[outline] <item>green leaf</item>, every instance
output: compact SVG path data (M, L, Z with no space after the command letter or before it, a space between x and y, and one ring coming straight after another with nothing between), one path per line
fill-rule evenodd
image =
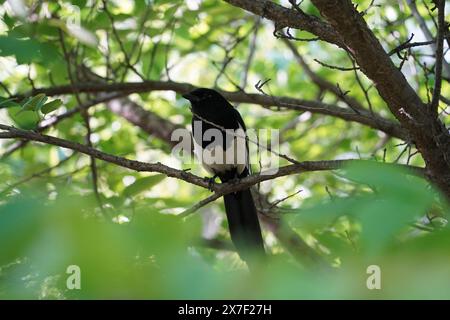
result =
M28 100L22 105L22 109L20 110L18 114L19 114L23 111L35 111L39 110L48 98L44 95L46 94L41 93Z
M166 176L162 174L158 174L152 176L141 178L137 180L132 184L128 186L124 189L124 194L128 196L133 196L138 194L146 190L150 189L157 184L163 180Z
M50 65L60 59L60 56L57 49L54 45L47 43L41 43L33 39L20 39L10 36L0 36L0 56L15 56L18 64L40 63L44 65Z
M30 38L32 35L34 29L35 31L36 25L37 24L20 24L9 31L8 34L10 36L18 39L25 38Z
M14 101L17 99L13 98L8 98L0 97L0 109L5 108L16 106L21 106L16 102Z
M60 107L63 103L61 99L58 99L54 100L44 104L40 109L43 114L47 114L55 110Z
M22 64L31 63L39 57L39 43L32 39L27 39L25 40L7 36L0 36L0 56L8 56L15 55L18 64Z
M12 18L6 13L5 13L2 18L3 22L9 27L7 28L12 28L14 25L16 20Z
M33 111L23 111L20 106L14 106L16 107L12 107L8 108L8 114L10 117L18 127L22 129L31 130L36 128L40 120L41 120L37 112ZM17 114L20 112L20 115Z
M40 56L37 62L44 66L51 66L54 64L63 60L61 55L59 53L58 49L54 45L47 43L41 43L39 47L39 50Z

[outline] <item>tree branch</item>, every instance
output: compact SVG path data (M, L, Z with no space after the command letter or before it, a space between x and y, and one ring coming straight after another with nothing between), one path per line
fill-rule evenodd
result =
M121 98L119 99L114 99L108 102L107 103L107 107L114 113L122 117L143 130L159 139L160 139L172 146L176 145L179 142L171 140L171 135L174 130L184 127L176 125L164 119L155 113L147 111L128 98Z
M360 13L355 8L353 3L349 0L312 0L313 3L336 31L340 35L363 72L372 80L380 95L384 100L393 114L408 131L426 163L429 176L434 183L450 198L450 134L441 121L430 113L427 107L407 81L403 74L396 67L364 20Z
M104 94L94 99L67 111L66 112L52 117L47 120L45 120L40 124L36 130L38 132L43 132L50 128L55 126L62 121L71 117L77 113L82 109L88 109L94 106L107 101L118 98L125 94L118 92L120 93ZM28 140L23 140L11 146L1 155L0 159L6 158L14 152L28 144Z
M98 184L98 172L95 159L94 157L90 157L90 165L92 181L92 185L95 196L100 209L103 213L104 211L101 198L99 193ZM75 81L72 73L71 58L66 46L62 29L58 29L59 39L61 46L66 62L67 72L71 87L74 87ZM86 134L85 141L87 146L92 147L92 143L91 139L92 135L92 131L90 123L90 116L88 110L84 108L80 108L80 113L83 119L84 124L86 129ZM76 88L74 88L74 92L76 100L80 106L83 105L80 95ZM75 64L74 68L77 68L76 63Z
M444 49L443 46L444 42L445 22L445 0L436 0L438 12L438 29L436 43L436 52L435 75L435 84L433 92L432 100L430 104L430 108L433 113L437 116L440 97L442 85L442 77Z
M402 51L403 50L416 47L430 45L436 43L433 41L415 42L410 42L410 40L408 40L390 51L388 53L389 56L393 55Z
M338 98L344 102L352 109L356 112L360 114L360 111L366 109L359 102L358 100L353 98L348 95L344 95L340 89L336 85L321 77L313 71L300 54L297 49L292 42L287 40L288 39L283 39L284 42L291 51L297 61L311 80L320 88L331 92Z
M307 31L315 35L320 39L338 46L346 50L346 47L339 34L327 23L314 16L307 14L300 10L294 10L279 5L271 1L263 0L259 1L255 0L224 0L230 4L236 6L260 16L274 21L276 30L282 29L285 27L289 27L295 29L299 29Z
M302 264L317 266L327 266L326 261L313 249L291 228L276 217L275 208L271 205L264 207L258 207L259 217L263 220L264 224L277 238L282 246L297 260ZM126 98L120 99L121 103L118 100L114 108L109 109L117 114L124 116L124 118L133 123L149 134L157 137L170 145L172 143L169 137L166 133L166 128L172 128L177 127L169 121L158 116ZM221 194L213 193L212 195L202 200L182 213L181 217L189 215L207 204L221 197ZM161 124L155 126L147 125L146 119L155 119L155 116ZM255 192L255 199L265 198L261 193ZM256 201L258 206L263 201ZM122 108L127 111L121 111Z
M115 164L122 167L141 172L156 172L164 174L169 177L173 177L198 186L209 189L221 195L246 189L258 183L284 176L306 172L315 171L325 171L339 169L350 163L363 160L340 160L318 161L306 161L281 167L275 173L267 172L263 172L251 175L240 180L238 184L234 183L211 184L203 178L192 174L186 171L173 168L160 163L147 163L109 154L82 144L42 134L32 131L23 130L2 124L0 124L0 129L7 132L0 132L0 139L6 139L17 138L40 142L65 148L77 151L100 160ZM403 165L396 165L411 169L423 175L423 169L421 168Z
M434 51L437 51L436 42L431 33L431 32L426 24L425 20L420 14L417 8L416 4L416 0L406 0L407 3L410 9L413 16L416 20L419 25L419 27L427 40L427 41L431 42L431 46L432 46ZM450 76L450 64L448 64L444 59L443 61L444 67L448 76Z
M405 140L409 139L407 133L396 122L374 115L366 111L359 114L337 106L315 101L285 97L269 96L262 94L253 94L240 91L233 92L218 90L224 97L233 102L238 103L246 103L257 104L266 107L275 106L281 108L299 111L301 112L308 111L321 114L333 116L346 120L360 123L384 132L392 136ZM76 91L88 93L111 92L133 93L166 90L170 90L182 94L194 90L196 87L190 84L170 81L146 81L142 82L115 83L109 84L94 82L96 83L79 83L76 87ZM43 93L49 96L69 94L73 93L74 88L68 85L63 85L46 88L38 88L24 95L16 95L15 98L20 99L26 96L35 95L39 93Z

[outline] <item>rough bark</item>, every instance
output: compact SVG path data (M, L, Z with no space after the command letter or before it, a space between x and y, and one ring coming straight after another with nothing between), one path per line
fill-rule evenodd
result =
M345 44L338 33L327 23L314 16L307 14L300 10L289 9L270 1L240 0L224 0L232 5L237 6L262 17L274 21L276 29L281 29L287 27L304 30L316 35L320 39L338 46L345 49Z
M127 120L131 123L139 127L146 132L164 141L171 146L175 145L179 142L171 140L171 135L173 131L179 128L183 128L182 126L178 126L162 118L158 115L152 112L149 112L128 98L122 98L120 99L115 99L107 102L107 106L111 111Z
M450 199L450 134L428 105L424 104L401 72L396 67L364 20L362 16L355 8L354 4L349 0L312 0L313 4L317 7L325 18L342 38L363 72L373 81L380 95L387 104L389 108L404 128L408 130L412 140L426 162L428 176L442 191Z
M269 1L239 0L225 0L229 3L274 21L276 25L301 29L313 33L323 40L335 44L346 50L353 56L363 73L372 80L378 92L407 133L410 142L415 144L425 161L428 178L450 199L450 135L444 124L437 117L435 111L422 101L401 72L394 64L364 20L363 15L358 12L351 0L311 0L318 9L327 22L323 22L318 18L321 28L313 28L309 21L301 11L282 7Z

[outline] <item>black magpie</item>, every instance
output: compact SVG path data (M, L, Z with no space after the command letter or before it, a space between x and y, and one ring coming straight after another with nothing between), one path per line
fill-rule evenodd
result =
M214 90L205 88L199 88L182 96L191 102L192 120L192 129L194 137L194 149L203 166L213 175L212 182L215 177L219 177L222 182L235 181L249 175L250 171L248 144L246 137L246 127L240 114L221 94ZM261 231L257 213L250 189L244 190L224 195L224 202L231 238L241 258L252 268L262 261L265 253Z

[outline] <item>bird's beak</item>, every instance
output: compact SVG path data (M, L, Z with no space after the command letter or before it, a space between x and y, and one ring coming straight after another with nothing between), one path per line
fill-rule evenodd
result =
M190 93L186 93L181 96L183 97L191 102L198 102L200 99L196 96Z

